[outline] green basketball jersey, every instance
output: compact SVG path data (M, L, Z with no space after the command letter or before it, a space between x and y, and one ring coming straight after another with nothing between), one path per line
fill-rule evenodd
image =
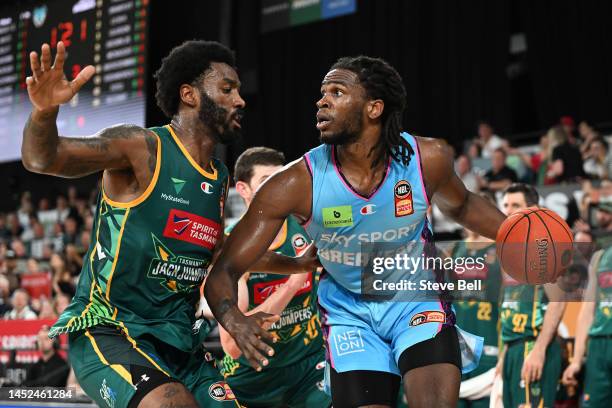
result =
M612 246L606 249L601 256L597 268L597 282L596 307L594 319L590 329L589 335L593 336L612 335Z
M543 286L539 285L525 285L518 282L506 274L503 274L504 287L503 290L503 300L501 308L501 320L502 342L509 342L522 339L536 338L540 331L548 302Z
M98 199L90 247L85 257L75 297L53 327L50 335L81 330L101 324L121 326L128 336L135 337L148 334L181 350L191 351L197 340L192 334L195 306L199 298L199 288L207 272L216 243L222 233L222 213L229 182L227 169L219 160L211 159L212 174L200 167L191 157L170 127L151 128L158 138L156 166L152 181L141 197L128 203L113 202L102 190Z
M278 339L274 345L275 355L269 359L269 365L265 367L264 371L274 368L290 366L323 349L323 340L317 310L316 288L318 284L318 276L313 272L302 288L298 291L282 313L279 320L273 324L269 330ZM295 256L305 249L310 241L307 234L294 217L288 217L280 233L282 235L270 249L287 256ZM289 278L279 275L260 273L250 273L247 282L249 297L249 310L254 309L261 304L281 285ZM236 376L251 372L256 375L262 375L251 368L247 360L242 356L235 360L227 354L223 361L223 371L226 376Z
M478 280L482 283L482 288L478 293L474 293L474 299L469 299L453 302L458 325L464 330L483 337L485 346L498 347L498 332L499 304L501 292L501 272L499 264L496 259L495 248L495 242L481 249L468 249L466 242L462 241L457 244L453 251L453 259L463 258L474 259L483 258L484 268L477 267L456 271L457 278L470 282Z

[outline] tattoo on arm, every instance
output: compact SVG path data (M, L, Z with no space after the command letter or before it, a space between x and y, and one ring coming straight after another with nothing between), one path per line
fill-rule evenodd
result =
M25 125L23 132L22 155L22 160L25 167L33 170L44 168L50 164L55 158L59 141L57 127L55 120L56 115L45 119L42 124L32 120L32 115L30 115Z
M76 177L84 175L107 168L111 165L117 165L117 162L123 163L124 166L129 167L129 162L127 157L121 158L119 154L113 150L113 141L120 139L128 140L138 137L144 137L147 147L148 158L147 163L152 172L154 171L156 162L157 141L155 136L148 131L137 126L131 125L121 125L107 128L98 133L96 136L88 138L77 138L61 137L59 140L65 152L65 156L60 167L57 172L68 177ZM82 151L88 151L92 154L83 154ZM111 159L116 162L111 164Z
M149 156L147 161L149 169L152 174L155 170L157 159L157 137L156 137L149 133L145 133L145 139Z

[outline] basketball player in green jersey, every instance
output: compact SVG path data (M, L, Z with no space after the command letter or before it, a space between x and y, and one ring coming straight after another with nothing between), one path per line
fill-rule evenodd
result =
M475 370L467 374L463 374L460 392L459 408L489 408L489 397L499 353L499 340L498 329L502 279L500 266L496 258L495 242L472 231L466 229L466 238L455 245L452 251L452 259L466 258L475 261L480 261L483 267L476 266L468 268L463 267L456 271L456 278L471 282L479 281L483 288L471 294L463 293L464 300L454 302L457 324L466 330L477 335L484 337L483 353L478 366ZM491 194L481 193L479 194L496 206L496 200Z
M213 254L223 239L223 205L229 184L228 169L211 155L216 143L231 140L239 130L244 102L239 93L240 82L234 67L234 53L217 42L189 41L174 49L164 60L157 74L157 104L172 121L169 126L147 129L130 125L120 125L104 129L91 138L59 138L56 123L59 105L68 102L95 73L94 67L87 65L71 83L64 76L65 45L59 42L53 66L49 44L43 44L40 59L36 52L29 54L33 75L25 80L33 109L23 131L22 162L29 171L65 177L79 177L103 170L100 194L94 220L95 225L75 297L53 327L50 336L69 332L69 357L80 385L98 405L111 407L228 407L237 405L234 395L212 364L206 362L200 341L192 332L206 335L206 329L194 324L194 307L199 297L198 288L205 276ZM259 262L269 270L291 267L296 271L305 259L282 259L278 256L267 255ZM313 268L310 263L303 271Z
M560 377L561 365L560 347L555 337L567 303L558 301L559 295L554 284L542 285L521 285L504 273L503 301L501 308L501 337L504 344L504 350L497 367L503 378L503 406L512 408L521 407L553 407ZM539 197L537 191L531 186L515 182L504 191L502 202L502 211L508 215L525 208L538 205ZM548 301L555 298L554 302Z
M240 402L251 408L296 407L330 407L331 398L322 390L325 361L322 333L317 313L316 292L318 277L314 271L306 274L294 274L289 277L255 272L245 274L238 282L238 304L242 311L251 314L261 311L281 317L269 329L277 340L274 357L269 359L269 364L259 373L252 368L230 335L220 326L221 342L226 353L222 370L228 383ZM273 149L262 147L254 147L244 151L236 161L234 174L236 189L248 207L259 186L271 175L282 168L285 163L284 154ZM310 241L306 233L295 218L291 216L285 222L269 249L288 256L296 256L306 250ZM231 233L232 225L226 232Z
M588 348L586 360L586 375L584 381L584 393L581 407L590 408L609 407L612 399L612 245L597 252L593 256L589 270L589 281L585 297L578 318L573 354L570 365L565 370L562 380L565 385L577 385L576 375L580 372L582 365L588 338Z

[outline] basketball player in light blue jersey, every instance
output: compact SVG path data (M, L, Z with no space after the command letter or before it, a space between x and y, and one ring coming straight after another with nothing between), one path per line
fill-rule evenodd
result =
M254 320L244 315L237 307L237 280L268 248L287 216L293 215L300 219L319 250L319 258L325 270L321 279L318 295L325 335L333 407L393 407L402 377L409 407L456 407L461 374L476 365L482 340L455 328L455 317L450 303L435 299L419 302L375 301L362 298L361 244L366 243L432 242L432 233L425 214L431 202L436 203L443 212L472 231L493 239L504 217L491 203L468 191L453 171L453 152L443 140L415 137L403 132L401 126L406 96L401 76L384 60L361 56L338 60L324 78L321 88L322 98L318 101L317 126L323 143L274 175L259 189L247 213L233 231L208 279L205 294L216 318L231 335L252 365L257 368L268 364L267 356L273 355L272 338Z

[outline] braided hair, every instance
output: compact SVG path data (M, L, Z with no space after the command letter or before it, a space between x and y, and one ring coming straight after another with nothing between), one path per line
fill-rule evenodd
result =
M368 153L376 155L371 168L376 167L379 163L387 161L389 157L405 165L409 164L414 151L408 142L401 136L403 112L405 108L406 92L402 79L398 72L383 59L363 56L340 58L330 69L344 69L355 73L370 99L380 99L384 101L384 109L381 116L382 124L382 130L381 141Z

